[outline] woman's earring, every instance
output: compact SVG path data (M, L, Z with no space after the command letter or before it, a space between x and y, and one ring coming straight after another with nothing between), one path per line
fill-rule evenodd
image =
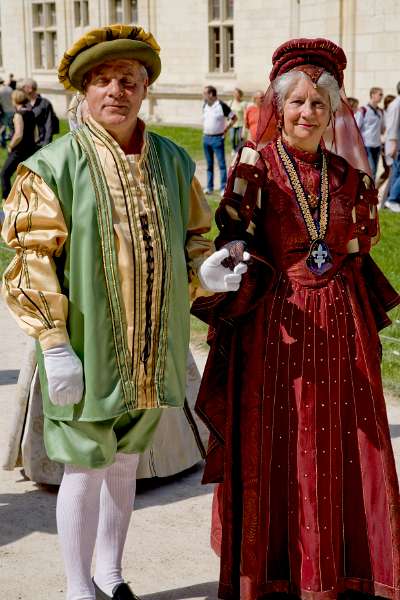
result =
M282 119L280 116L277 123L277 129L280 131L282 131L283 123L282 124Z

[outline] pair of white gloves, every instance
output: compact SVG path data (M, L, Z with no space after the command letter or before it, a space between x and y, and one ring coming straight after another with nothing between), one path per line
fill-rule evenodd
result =
M54 405L65 406L79 403L83 396L84 387L82 363L72 348L70 344L65 344L43 351L45 369L48 383L48 391L50 400ZM247 271L247 262L250 256L247 252L243 252L242 260L232 270L221 263L231 255L227 248L223 248L207 258L200 267L198 275L201 284L204 289L215 292L222 292L237 291L240 287L242 275Z

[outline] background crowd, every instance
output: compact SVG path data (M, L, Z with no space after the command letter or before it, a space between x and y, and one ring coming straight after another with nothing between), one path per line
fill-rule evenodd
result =
M15 80L11 73L7 82L0 78L0 146L8 149L8 155L1 169L0 178L3 200L7 197L11 188L11 179L20 162L25 160L39 149L52 141L54 135L59 133L59 121L50 101L39 94L36 81L30 78Z
M375 86L370 88L370 98L368 104L360 106L358 98L348 97L347 100L354 114L367 154L372 176L380 193L380 206L395 212L400 212L400 155L399 151L400 109L400 81L396 87L397 96L390 93L385 95L383 89ZM246 141L255 141L260 110L264 94L263 90L256 90L250 102L245 101L243 91L239 88L234 88L232 100L226 103L218 99L216 87L206 86L203 92L203 147L207 165L207 185L204 191L208 194L214 192L214 153L220 169L220 191L224 190L226 182L226 152L225 135L229 132L231 154L233 157Z
M0 173L0 181L2 189L2 199L6 198L11 188L11 179L19 163L31 156L34 152L52 141L54 135L59 133L59 122L51 102L39 93L36 81L30 78L16 80L11 73L7 82L0 78L0 147L8 149L8 155ZM380 206L396 212L400 212L400 158L398 141L400 126L400 81L396 87L397 96L391 93L385 95L381 87L371 87L369 102L361 107L358 98L348 97L348 102L352 109L366 149L373 177L380 192ZM264 94L262 90L255 91L250 102L244 99L244 92L239 88L234 89L232 98L227 104L219 99L216 88L212 86L205 86L203 93L203 148L207 166L207 183L204 192L208 194L214 192L214 155L217 160L220 173L220 192L225 188L227 174L225 137L228 131L232 158L245 142L255 140L260 109Z
M394 212L400 212L399 150L398 140L399 136L400 114L400 81L397 85L397 97L392 94L384 95L383 88L373 86L370 90L370 99L367 105L359 107L358 99L351 98L350 102L366 149L372 174L375 180L377 188L382 190L380 205ZM380 161L382 166L381 172L377 178Z

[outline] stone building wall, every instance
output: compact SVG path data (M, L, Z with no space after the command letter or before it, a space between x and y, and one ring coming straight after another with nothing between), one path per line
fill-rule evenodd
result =
M201 93L204 85L211 84L216 86L222 98L230 99L234 86L242 88L248 98L257 88L266 89L273 50L281 43L291 37L327 37L342 45L348 57L349 65L345 80L347 94L358 97L364 104L368 99L368 90L373 85L379 85L388 93L393 91L400 76L400 1L393 0L234 0L234 48L235 66L233 71L223 73L210 71L209 32L210 17L208 0L138 0L138 22L153 32L162 49L163 72L153 87L143 108L144 115L153 120L174 123L201 124ZM32 76L38 81L41 91L52 100L58 113L64 115L70 98L58 85L54 69L36 68L34 62L35 51L33 39L33 4L39 0L0 0L2 62L0 74L5 80L12 71L16 77ZM58 55L87 29L112 21L112 0L89 0L90 25L76 27L74 21L74 0L55 0Z

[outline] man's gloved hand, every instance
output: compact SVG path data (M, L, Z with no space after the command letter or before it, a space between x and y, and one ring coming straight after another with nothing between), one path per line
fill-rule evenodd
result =
M60 406L65 406L79 403L82 399L84 388L82 363L69 344L64 344L59 346L49 349L43 351L44 363L48 384L48 389L50 401L54 404Z
M198 274L199 279L201 284L204 289L215 292L222 292L237 291L240 286L242 276L247 270L247 266L244 262L240 262L231 270L220 263L225 259L230 256L229 250L225 247L220 250L215 252L204 261L201 265ZM243 261L247 261L251 258L249 252L243 252Z

